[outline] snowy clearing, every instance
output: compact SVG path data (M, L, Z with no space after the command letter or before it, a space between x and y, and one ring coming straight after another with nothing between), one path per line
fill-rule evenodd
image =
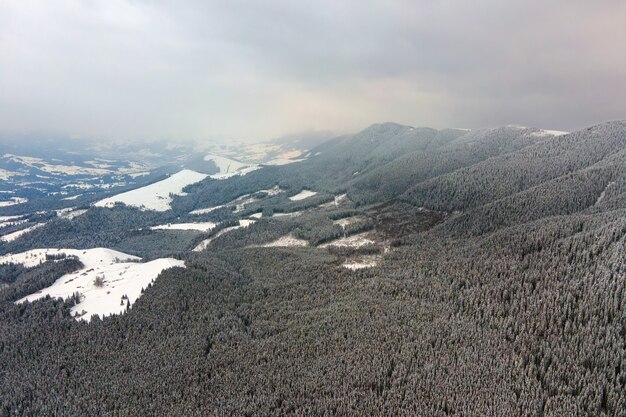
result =
M57 210L55 211L58 217L69 220L71 220L87 212L87 211L88 210L84 209L66 208L68 209L63 209Z
M0 222L4 222L14 220L20 219L25 216L21 215L18 215L16 216L0 216Z
M29 200L27 198L15 197L11 197L10 200L6 201L0 201L0 207L4 207L13 206L19 204L25 203Z
M531 133L531 136L539 137L554 136L561 136L569 133L571 132L560 131L556 130L552 130L540 129L539 131Z
M249 216L251 218L255 219L259 219L261 218L263 214L262 212L257 212L259 213L255 213Z
M368 237L371 232L365 232L342 238L329 242L319 245L320 248L325 248L331 246L342 246L356 248L369 245L371 244L375 244L375 241L369 238Z
M282 237L272 242L267 243L259 246L262 247L297 247L308 246L308 242L305 240L297 238L290 234Z
M185 230L189 231L191 230L203 232L207 232L213 229L217 224L210 222L202 222L200 223L182 223L161 225L150 227L151 230Z
M9 242L15 241L15 240L24 235L32 231L45 225L45 223L39 223L24 229L5 235L0 237L0 241Z
M21 263L28 267L35 266L46 260L46 254L57 254L64 253L69 256L76 256L84 264L84 268L72 273L64 275L49 287L21 299L16 302L34 301L49 295L54 298L67 298L77 292L81 297L81 301L71 309L73 315L78 319L89 321L94 313L101 317L126 311L127 303L133 304L141 295L141 290L146 287L165 269L177 266L184 267L184 262L171 258L163 258L140 264L140 258L105 248L83 250L67 249L38 249L17 254L0 257L0 263Z
M106 169L69 165L60 165L50 164L40 158L20 156L11 154L5 154L4 157L9 158L9 161L32 167L51 174L76 175L95 175L99 176L111 173L111 170Z
M196 183L204 179L208 176L191 170L183 170L165 179L158 182L105 199L95 203L95 206L102 207L111 207L118 203L122 203L129 206L137 207L143 210L166 211L170 209L172 199L171 194L178 195L185 195L182 189L188 185Z
M204 157L204 161L212 161L217 167L219 171L217 174L210 175L210 178L217 179L224 179L239 175L245 175L248 173L260 168L259 166L244 163L222 156L211 154L209 154Z
M74 196L63 198L63 200L75 200L79 198L83 194L79 194Z
M225 205L221 205L217 206L203 209L199 209L191 211L189 214L196 215L206 214L221 208L228 207Z
M313 196L317 194L317 192L309 190L302 190L301 192L288 198L292 201L299 201Z
M303 211L294 211L296 212L278 213L273 213L271 217L275 218L286 217L296 217L302 215Z
M212 212L212 211L226 207L234 207L234 212L239 213L245 209L245 205L258 201L258 198L254 197L253 194L264 193L268 196L274 196L283 192L278 186L272 187L274 188L260 190L253 193L243 195L227 203L213 207L202 209L197 209L190 212L189 214L196 215L204 214Z
M6 221L0 222L0 228L4 228L6 227L19 225L28 222L27 218L22 220L18 220Z
M211 242L223 235L231 231L246 227L247 227L255 222L255 220L243 219L239 220L239 224L235 226L228 227L219 231L216 235L210 238L204 240L197 245L193 250L193 251L197 252L202 251L208 247Z
M377 255L367 255L356 258L351 259L347 259L342 265L344 267L348 269L354 270L374 267L380 262L381 257Z
M270 160L262 164L269 165L278 166L290 164L292 163L304 161L307 157L301 158L303 152L299 150L295 150L291 151L285 152Z
M333 221L333 224L338 225L345 229L345 227L351 224L357 223L357 222L366 220L368 219L364 216L354 216L352 217L344 218L337 220Z

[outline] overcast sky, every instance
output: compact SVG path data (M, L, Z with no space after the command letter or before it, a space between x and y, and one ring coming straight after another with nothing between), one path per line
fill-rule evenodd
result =
M309 1L289 0L153 1L131 0L0 0L0 131L16 133L46 132L106 139L266 139L302 130L329 129L339 133L359 130L374 122L391 121L418 126L475 128L511 124L570 130L611 119L626 119L626 0L380 0L325 0Z

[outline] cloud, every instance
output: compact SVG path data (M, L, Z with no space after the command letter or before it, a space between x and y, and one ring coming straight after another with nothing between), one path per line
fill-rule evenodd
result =
M482 127L512 123L562 129L573 129L605 120L624 117L626 106L626 54L622 53L626 38L626 2L615 0L476 1L444 0L329 1L301 2L278 0L183 1L80 0L7 0L0 7L0 128L12 132L48 131L102 138L179 139L264 139L307 128L332 129L339 132L357 130L374 122L391 120L414 125Z

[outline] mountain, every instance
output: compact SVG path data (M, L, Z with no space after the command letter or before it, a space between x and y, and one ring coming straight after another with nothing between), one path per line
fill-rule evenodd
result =
M570 133L512 126L475 130L417 128L388 122L306 147L283 164L271 164L277 155L249 145L239 156L235 148L214 148L153 168L146 182L108 191L60 208L47 196L0 208L0 248L0 409L5 414L46 415L489 415L552 416L575 415L619 416L626 407L624 345L626 291L626 121L612 121ZM55 161L29 162L41 171ZM88 168L87 163L74 161L71 166ZM278 144L281 154L292 152Z

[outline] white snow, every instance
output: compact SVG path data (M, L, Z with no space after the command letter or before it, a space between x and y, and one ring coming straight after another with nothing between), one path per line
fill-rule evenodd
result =
M237 229L247 227L255 222L255 220L245 219L241 219L243 220L239 220L239 224L235 226L228 227L221 230L214 236L210 238L204 240L197 245L193 250L193 251L197 252L202 251L208 247L211 242L224 234Z
M366 268L370 268L376 266L380 260L380 256L376 255L366 255L360 257L351 259L347 259L342 265L344 267L348 269L354 270Z
M172 199L171 194L178 195L185 195L182 189L188 185L196 183L206 178L208 176L191 170L183 170L175 174L164 180L99 201L95 205L101 207L113 207L117 202L130 206L138 207L143 210L165 211L169 210Z
M79 194L74 196L63 198L63 200L75 200L81 196L83 195L81 194Z
M0 222L0 228L6 228L4 227L14 226L26 223L29 220L23 219L21 220L15 220Z
M326 208L337 207L343 203L345 201L347 201L347 194L340 194L342 195L335 196L333 201L319 205L319 208Z
M303 158L301 157L303 153L301 150L293 150L291 151L285 152L268 161L263 163L265 165L272 165L277 166L289 164L296 162L305 161L306 157Z
M317 192L309 190L302 190L301 192L288 198L292 201L299 201L313 196L317 194Z
M571 132L560 131L556 130L552 130L540 129L539 131L531 133L531 136L541 137L550 136L561 136L569 133Z
M259 246L264 247L283 247L304 246L308 246L308 242L305 240L296 238L292 235L286 235L272 242L267 243Z
M207 232L213 229L217 224L210 222L202 222L200 223L182 223L161 225L150 227L151 230L192 230L204 232Z
M87 209L82 209L68 208L66 209L56 210L56 213L58 217L60 217L64 219L71 220L87 212Z
M27 198L15 197L11 197L10 200L6 201L0 201L0 207L6 207L24 203L28 201L28 199Z
M0 169L0 180L6 180L14 176L21 175L20 173L9 171L4 169Z
M227 206L225 205L221 205L217 206L203 209L199 209L191 211L189 214L195 215L199 215L209 213L213 211Z
M126 295L131 305L141 296L141 288L145 288L165 269L177 266L184 267L184 262L171 258L163 258L144 263L140 263L141 258L104 248L82 250L70 249L37 249L17 254L0 257L0 263L21 263L28 267L35 266L45 261L45 254L57 254L64 253L69 256L76 256L84 264L84 268L72 273L64 275L48 288L25 297L17 301L18 303L37 300L46 296L66 298L77 292L81 295L81 302L72 308L72 313L78 318L89 321L92 314L97 314L101 317L112 314L120 314L126 310L126 300L121 297ZM95 285L96 276L103 280L102 286Z
M212 154L207 154L204 158L205 161L213 161L217 167L219 171L217 174L210 175L211 178L216 179L224 179L239 175L245 175L248 173L260 168L260 167L256 165L243 163L226 157Z
M365 232L342 238L329 242L319 245L320 248L325 248L331 246L342 246L356 248L372 244L376 244L374 240L368 238L370 232Z
M0 222L4 222L14 220L20 219L25 216L19 215L17 216L0 216Z
M280 213L273 213L271 217L278 217L276 218L283 217L295 217L299 216L304 212L302 211L294 211L296 212Z
M136 178L140 177L147 176L151 173L149 172L139 172L135 173L127 174L132 178Z
M188 214L196 215L205 214L221 208L234 206L235 208L234 212L239 213L245 209L245 205L258 201L256 197L251 196L252 194L261 193L265 193L269 196L274 196L284 191L277 186L270 189L263 189L251 194L246 194L239 197L227 203L213 207L206 208L193 210Z
M255 219L259 219L261 218L263 214L262 212L257 212L259 213L255 213L249 216L251 218Z
M607 185L603 190L600 195L597 199L595 203L595 205L599 204L605 197L607 189L609 188L617 185L617 183L613 181L612 181L607 184Z
M351 224L356 223L360 221L366 220L366 217L362 216L354 216L352 217L344 218L337 220L333 221L333 225L334 224L341 226L344 230L346 228L345 227Z
M4 157L9 158L10 161L33 167L52 174L77 175L106 175L112 172L107 169L85 167L69 165L61 165L49 164L40 158L20 156L11 154L5 154Z
M39 223L29 227L0 237L0 241L9 242L15 241L17 239L23 235L28 233L36 229L45 225L45 223Z

